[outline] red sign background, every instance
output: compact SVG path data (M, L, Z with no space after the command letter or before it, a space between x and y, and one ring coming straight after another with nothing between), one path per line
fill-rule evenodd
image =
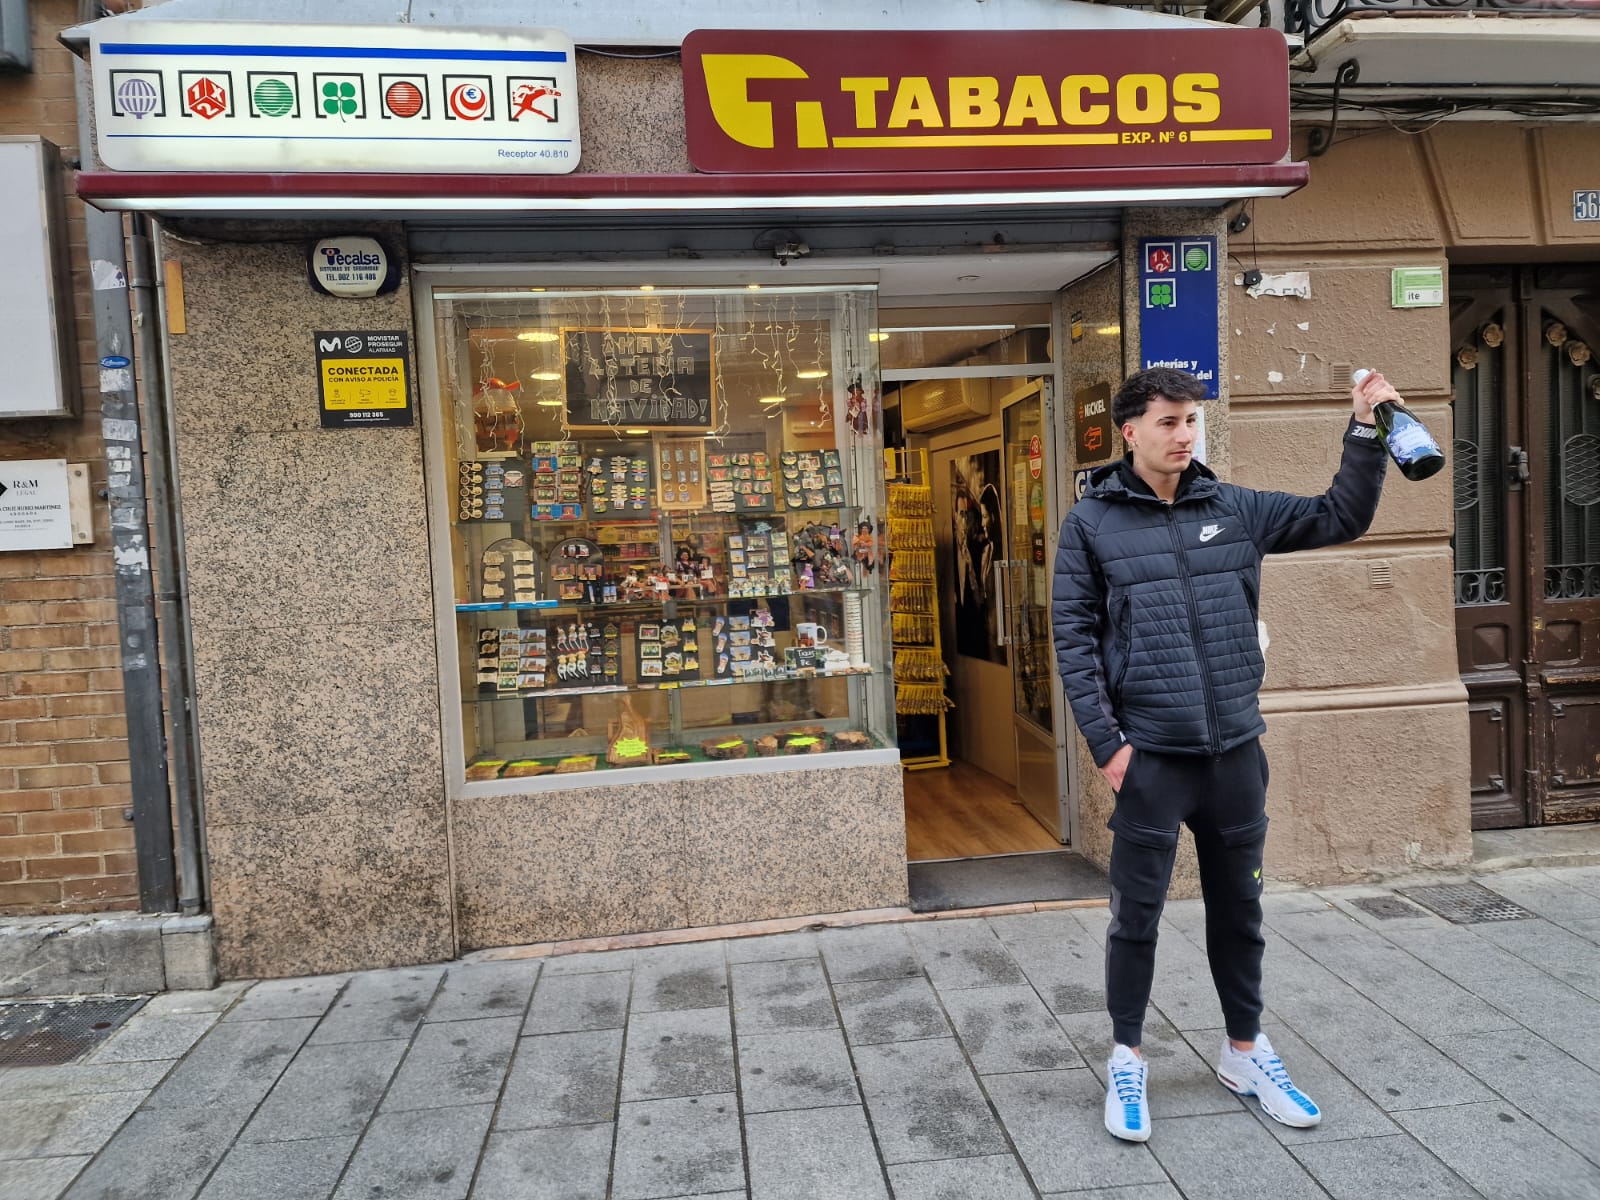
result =
M690 162L700 171L754 173L1241 165L1279 162L1289 152L1288 61L1284 37L1272 29L1070 31L694 31L682 46Z

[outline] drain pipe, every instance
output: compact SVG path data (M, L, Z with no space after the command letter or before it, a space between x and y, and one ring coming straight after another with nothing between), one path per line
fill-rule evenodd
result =
M193 663L187 618L187 576L182 553L182 533L175 496L175 455L172 440L172 409L161 320L164 293L156 231L147 215L135 214L131 219L132 275L130 285L146 398L144 434L149 463L149 496L153 526L158 626L164 631L163 652L174 806L178 821L180 911L191 916L207 907L208 889L202 850L203 827L199 801L199 770L192 698L194 694Z
M144 912L174 912L177 896L172 823L150 549L140 411L132 358L134 346L121 215L85 206L86 240L91 272L102 428L107 459L109 508L120 641L140 907ZM79 166L92 155L89 75L81 58L74 63L78 108Z

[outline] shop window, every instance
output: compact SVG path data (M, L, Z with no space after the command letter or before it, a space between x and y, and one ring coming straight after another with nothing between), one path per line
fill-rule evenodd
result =
M870 288L434 289L443 464L435 513L448 518L464 768L468 784L729 759L848 753L893 746L883 528L882 431Z

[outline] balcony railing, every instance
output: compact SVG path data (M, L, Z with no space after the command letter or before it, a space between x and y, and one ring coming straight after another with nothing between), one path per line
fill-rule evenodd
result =
M1600 0L1281 0L1284 31L1289 34L1300 34L1308 45L1332 26L1349 17L1475 15L1513 17L1600 17Z

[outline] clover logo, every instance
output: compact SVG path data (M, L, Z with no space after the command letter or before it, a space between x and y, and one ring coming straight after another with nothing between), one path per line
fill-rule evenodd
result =
M322 85L322 108L325 115L341 117L356 115L359 107L356 97L356 89L354 83L329 81Z

